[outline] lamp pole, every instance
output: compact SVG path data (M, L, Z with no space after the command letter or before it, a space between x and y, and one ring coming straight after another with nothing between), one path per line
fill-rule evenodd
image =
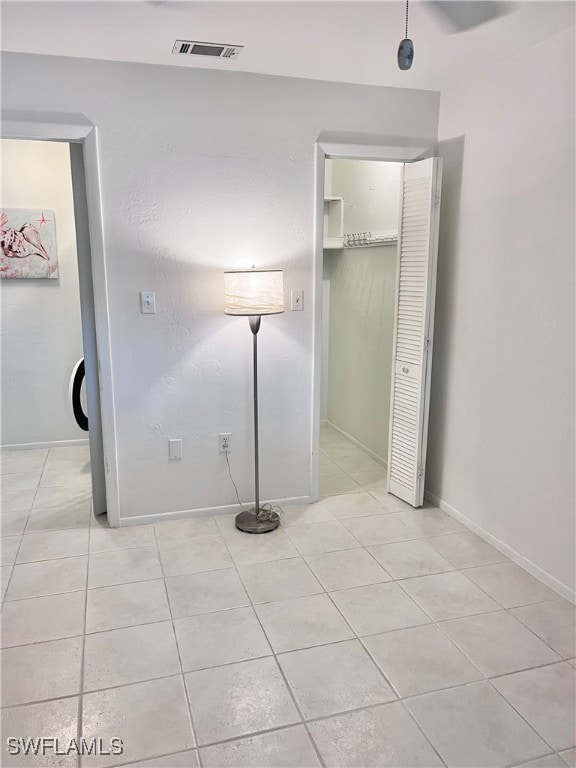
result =
M259 485L259 451L258 418L258 387L257 364L257 335L260 328L261 319L261 315L249 316L249 322L253 337L253 401L254 423L254 450L255 472L255 514L258 519L260 512Z

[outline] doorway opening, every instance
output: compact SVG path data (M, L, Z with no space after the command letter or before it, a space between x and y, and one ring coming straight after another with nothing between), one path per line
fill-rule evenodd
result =
M314 390L311 477L312 497L362 491L364 482L389 504L392 495L416 508L423 505L429 409L441 175L441 161L426 150L391 147L372 147L337 145L318 144L317 149L317 214L315 276Z
M320 494L357 492L368 487L375 493L384 495L387 477L390 403L398 258L398 236L402 163L351 159L326 159L324 186L324 209L322 321L321 424L320 442L321 458Z
M94 300L82 145L61 141L5 138L1 140L2 160L2 247L0 254L3 341L2 356L2 414L3 516L12 516L11 522L20 532L86 527L92 515L107 512L103 448L95 336ZM86 371L85 384L77 374L82 360Z

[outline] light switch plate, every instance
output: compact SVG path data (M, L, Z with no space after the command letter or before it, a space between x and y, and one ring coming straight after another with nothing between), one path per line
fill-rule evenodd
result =
M141 310L142 314L152 314L156 313L155 292L145 292L140 292Z
M182 439L169 439L169 460L178 460L182 459Z
M291 292L291 311L299 311L303 310L303 289L293 289Z

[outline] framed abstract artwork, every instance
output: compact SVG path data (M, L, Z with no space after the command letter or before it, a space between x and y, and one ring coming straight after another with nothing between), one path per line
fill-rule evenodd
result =
M58 278L58 263L55 234L54 215L52 210L20 209L0 209L0 279L35 278Z

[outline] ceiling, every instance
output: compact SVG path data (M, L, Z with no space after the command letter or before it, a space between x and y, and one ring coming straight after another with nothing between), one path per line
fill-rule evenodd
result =
M405 3L400 0L363 2L323 0L310 2L263 0L254 3L241 0L190 2L183 0L133 0L126 2L81 0L26 2L1 2L2 28L2 50L96 59L251 72L362 84L443 90L574 25L575 4L572 0L532 2L521 0L506 3L511 13L457 35L450 32L424 0L410 1L409 34L415 44L415 60L411 71L399 72L396 62L397 45L404 34ZM175 39L245 45L245 49L235 61L172 55Z

